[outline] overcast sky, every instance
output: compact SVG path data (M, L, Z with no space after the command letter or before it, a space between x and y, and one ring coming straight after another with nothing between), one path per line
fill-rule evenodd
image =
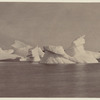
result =
M85 48L89 50L98 51L100 50L100 3L98 4L94 4L86 3L88 4L72 3L0 3L0 46L4 48L10 48L10 46L14 41L15 40L19 40L28 44L32 45L33 47L37 45L37 44L41 47L44 45L50 45L48 44L55 45L62 45L65 49L69 47L72 41L77 37L85 34L86 36L86 41Z

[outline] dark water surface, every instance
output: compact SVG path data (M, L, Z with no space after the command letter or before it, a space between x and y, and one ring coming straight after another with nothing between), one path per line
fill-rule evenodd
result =
M78 65L71 64L67 65L52 65L40 64L22 63L18 63L14 62L12 63L8 62L6 63L0 63L0 97L100 97L100 64L96 64Z

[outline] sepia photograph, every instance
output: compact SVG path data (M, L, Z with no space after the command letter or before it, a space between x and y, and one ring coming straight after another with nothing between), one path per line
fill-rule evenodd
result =
M16 98L17 97L48 98L100 98L100 43L100 3L94 3L88 2L90 3L68 2L0 2L0 97L12 97Z

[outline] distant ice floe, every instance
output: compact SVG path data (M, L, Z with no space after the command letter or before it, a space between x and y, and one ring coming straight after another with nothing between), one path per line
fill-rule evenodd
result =
M69 57L65 52L62 46L56 46L48 45L50 46L45 46L44 49L45 53L43 58L42 58L40 63L53 64L67 64L74 63L74 62L69 60Z
M100 53L96 52L88 51L84 49L85 39L84 40L85 36L86 35L82 36L73 41L72 44L69 49L66 50L67 54L71 56L71 60L77 63L98 63L97 58L100 58Z

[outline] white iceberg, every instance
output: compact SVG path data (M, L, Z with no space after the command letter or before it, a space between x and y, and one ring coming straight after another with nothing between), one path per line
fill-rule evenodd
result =
M28 51L31 47L32 49L32 46L25 44L24 43L17 40L16 39L14 44L12 44L12 46L14 49L14 53L23 57L26 57L28 53Z
M37 46L33 49L29 49L27 57L27 61L39 62L44 55L44 52L42 51L40 47Z
M72 42L72 44L69 49L66 50L68 51L66 51L68 55L72 56L71 57L71 60L77 63L98 63L97 58L99 58L100 57L100 53L89 51L88 51L84 49L85 39L84 40L85 35L83 36L82 36Z
M55 46L49 45L51 46L46 46L44 47L45 53L43 58L42 58L40 63L53 64L63 64L74 63L74 62L69 60L70 57L66 54L62 46Z
M6 50L2 50L4 49L0 48L0 60L1 60L14 59L19 58L21 57L15 54L13 54L14 50L12 49Z

